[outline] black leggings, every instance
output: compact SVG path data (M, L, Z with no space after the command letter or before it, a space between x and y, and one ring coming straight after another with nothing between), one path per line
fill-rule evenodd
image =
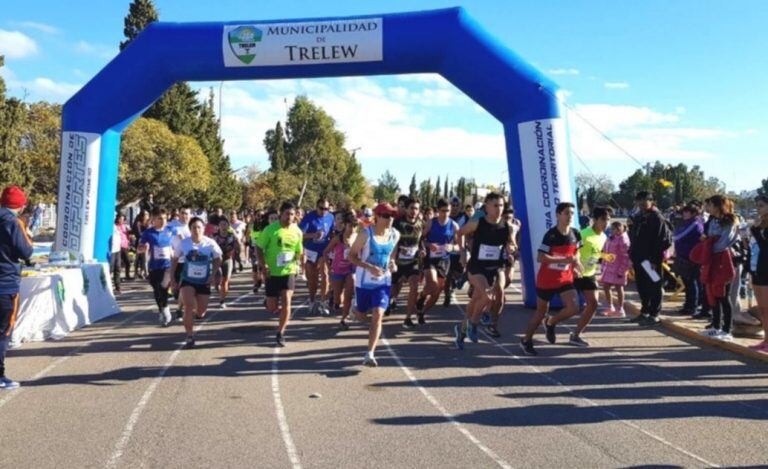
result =
M717 299L716 303L713 307L713 317L712 324L714 329L722 329L723 332L730 333L732 328L732 306L730 302L730 284L725 286L724 297Z
M165 269L158 269L156 270L150 270L149 275L149 282L152 287L155 300L160 311L161 311L168 306L169 293L167 287L163 288L161 285L165 275Z

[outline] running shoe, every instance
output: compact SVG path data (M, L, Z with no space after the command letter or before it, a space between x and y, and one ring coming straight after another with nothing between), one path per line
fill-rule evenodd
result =
M228 304L225 302L220 302L220 309L226 309L228 308Z
M330 316L331 314L329 309L325 304L321 303L320 303L318 307L318 311L321 316Z
M418 312L417 315L417 320L419 325L424 325L426 324L425 317L425 313L423 312Z
M705 337L714 338L721 334L721 331L713 327L709 327L699 332L700 335Z
M631 323L641 323L644 319L645 317L649 317L648 315L644 314L638 314L638 315L631 318L626 322Z
M467 337L474 343L478 343L479 339L477 327L477 324L471 324L471 322L468 326L467 331Z
M363 365L369 367L376 367L379 365L378 364L375 358L371 352L367 352L365 356L364 355Z
M722 331L718 335L714 337L716 339L725 342L733 342L734 338L732 334L728 332Z
M490 313L486 312L484 312L481 318L481 323L483 326L487 326L491 325L491 318L492 320Z
M590 345L588 342L583 339L578 335L571 333L569 339L569 344L572 345L582 347L589 347Z
M556 344L556 325L552 325L548 324L548 319L546 316L543 322L545 329L545 334L547 341L551 344Z
M502 336L501 335L496 326L492 324L488 324L490 325L485 326L485 330L488 335L494 338L498 338Z
M460 322L454 326L454 344L458 350L464 350L464 342L466 335L462 330Z
M183 311L182 309L178 309L176 312L176 318L179 322L183 321Z
M709 320L713 319L711 313L702 311L697 312L691 315L691 319L698 320Z
M644 327L653 327L657 326L661 324L661 319L655 316L645 316L638 324L639 326Z
M11 390L16 389L20 387L20 383L12 380L4 376L0 377L0 389L5 390Z
M413 328L416 326L410 317L406 317L403 322L403 327L408 328Z
M285 346L285 340L282 333L278 332L276 335L275 339L276 343L276 346L283 347Z
M767 353L768 353L768 343L766 342L760 342L760 343L748 346L749 349L760 352Z
M531 356L535 356L539 353L535 350L532 339L528 341L522 340L520 342L520 347L524 355Z
M341 320L339 324L339 328L344 331L350 330L348 329L350 328L349 326L346 322L345 320Z
M195 339L192 337L187 337L183 348L188 349L193 349L195 346Z

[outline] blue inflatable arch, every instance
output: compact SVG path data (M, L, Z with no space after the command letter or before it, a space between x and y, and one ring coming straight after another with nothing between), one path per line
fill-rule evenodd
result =
M57 236L54 249L78 252L86 259L107 260L115 207L121 132L175 82L298 78L425 73L439 73L500 121L504 128L510 185L517 215L523 222L521 253L525 304L535 305L535 253L545 231L555 223L555 205L560 201L574 201L564 117L556 99L557 85L490 36L461 8L443 10L337 18L215 23L153 23L63 106L62 143Z

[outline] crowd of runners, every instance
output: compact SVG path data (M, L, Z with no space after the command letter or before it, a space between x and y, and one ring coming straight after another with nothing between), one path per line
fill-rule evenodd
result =
M467 288L469 301L464 308L465 318L451 330L456 348L463 349L467 340L478 343L480 327L489 337L500 337L499 323L519 255L521 233L524 227L503 195L491 193L475 206L463 204L458 198L438 200L434 207L424 207L416 197L400 196L394 206L384 200L372 208L338 208L323 197L307 212L287 201L276 210L251 211L241 214L219 210L210 213L185 207L169 212L159 207L137 218L143 227L130 229L122 216L117 216L113 241L115 284L119 291L121 263L133 235L136 247L136 275L149 279L163 327L180 320L184 324L187 348L195 347L194 320L206 315L211 295L218 299L219 308L227 308L231 274L250 263L254 293L264 292L264 307L279 318L274 338L277 346L285 346L297 276L306 281L309 297L305 305L311 314L339 317L338 327L345 332L353 320L369 328L368 348L362 363L376 367L375 351L384 317L401 313L403 328L415 328L427 323L430 311L441 301L443 306L456 304L455 291ZM641 300L641 314L628 320L650 328L659 323L666 262L677 249L677 266L686 267L692 252L681 244L691 236L711 242L708 258L699 260L694 282L690 283L686 306L695 317L711 320L704 334L723 340L732 340L733 308L730 302L734 273L723 267L735 263L740 227L729 200L721 196L683 206L677 227L657 209L649 192L638 193L635 210L625 223L611 219L614 211L607 207L595 207L581 230L575 229L576 206L565 201L556 207L556 223L540 240L536 260L540 265L536 278L537 307L519 344L524 354L537 355L533 336L542 329L549 344L557 341L557 324L579 314L580 319L567 338L570 345L589 347L583 333L596 314L624 318L624 288L633 277ZM750 252L746 255L756 300L768 317L768 200L757 197L757 222L749 228ZM559 312L550 316L550 303L558 297ZM175 316L170 308L170 297L177 299ZM754 348L768 352L768 345L763 341Z
M274 337L276 346L285 346L297 276L305 279L308 289L307 309L313 314L338 317L341 332L348 330L353 319L370 331L363 365L377 366L375 352L385 315L402 314L402 328L425 326L435 305L456 305L455 291L467 289L469 300L463 309L465 317L451 329L456 349L463 349L467 340L477 343L481 326L489 337L500 337L499 323L519 255L523 226L503 194L491 193L474 207L455 197L426 207L416 198L401 195L394 206L383 200L373 208L336 208L324 197L307 213L289 201L274 209L240 213L218 209L210 213L185 207L170 211L158 206L142 212L129 227L122 213L115 218L110 258L116 293L120 293L121 273L148 280L157 306L160 326L183 322L186 349L195 347L194 322L205 317L213 294L221 309L228 308L229 282L235 270L243 271L250 263L254 294L263 291L265 309L279 318ZM743 223L733 211L733 202L719 194L700 202L694 200L665 218L648 192L640 192L627 222L612 219L613 211L606 207L594 207L590 217L580 217L581 230L575 229L575 205L564 201L556 206L556 221L539 242L535 260L539 265L535 281L537 306L519 343L524 355L537 355L533 338L542 328L548 343L557 342L557 324L579 314L580 319L568 338L569 345L589 347L583 333L596 313L624 318L624 288L633 278L641 302L640 314L627 320L646 327L658 325L669 258L674 256L674 268L685 287L684 313L709 322L702 334L724 341L732 340L733 321L744 285L748 284L759 308L767 338L751 347L768 354L768 196L758 195L753 223ZM0 213L0 389L12 389L20 385L5 376L5 352L19 306L20 262L30 258L33 247L22 215L27 196L14 185L3 191ZM550 305L557 298L560 311L550 316ZM604 296L601 308L598 292L601 288Z

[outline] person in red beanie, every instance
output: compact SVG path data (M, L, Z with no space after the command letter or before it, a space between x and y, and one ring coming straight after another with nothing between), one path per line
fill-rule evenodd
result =
M18 312L19 302L20 275L21 271L20 260L29 260L33 251L33 246L23 222L19 217L27 203L26 197L23 191L17 186L9 186L3 190L0 200L0 390L8 390L18 388L19 383L7 378L5 374L5 357L8 344Z

